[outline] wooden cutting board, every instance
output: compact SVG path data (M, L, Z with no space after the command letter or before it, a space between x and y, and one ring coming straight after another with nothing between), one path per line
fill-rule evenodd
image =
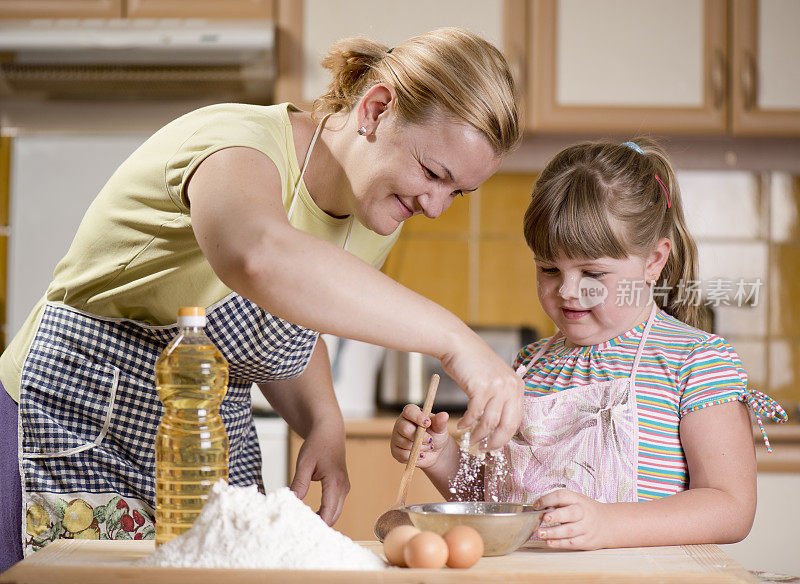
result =
M46 583L51 584L105 584L109 582L145 582L157 584L201 584L275 582L319 584L343 584L420 582L448 584L487 583L592 583L596 582L643 583L742 583L755 584L757 580L715 545L701 545L603 550L579 552L555 551L534 547L526 547L506 556L483 558L469 570L417 570L394 568L378 571L256 570L146 567L136 565L136 561L154 552L154 543L150 541L57 540L0 575L0 584ZM377 542L358 542L381 556L381 544Z

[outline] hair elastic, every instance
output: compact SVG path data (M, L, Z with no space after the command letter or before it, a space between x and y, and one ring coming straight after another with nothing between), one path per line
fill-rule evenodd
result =
M625 146L641 154L644 154L643 150L635 143L631 141L630 141L620 144L623 146Z
M658 175L654 173L654 175L661 188L667 202L668 209L671 208L671 200L669 196L668 192L665 186ZM621 145L629 148L643 155L645 155L643 151L636 143L631 141L628 141L621 144Z
M391 48L386 51L387 54L391 54L394 48L394 47Z
M666 188L665 187L665 186L657 174L653 173L656 179L661 187L667 202L668 209L671 208L671 201Z

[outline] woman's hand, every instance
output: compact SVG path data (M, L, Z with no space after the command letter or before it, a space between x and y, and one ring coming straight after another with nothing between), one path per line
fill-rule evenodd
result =
M344 500L350 489L350 485L345 462L345 439L343 429L335 426L329 429L321 425L313 427L300 449L298 455L294 477L290 487L301 500L305 497L311 481L320 481L322 486L321 506L318 513L328 525L333 525L341 513Z
M334 393L327 350L323 338L319 338L304 372L296 377L259 384L260 389L278 414L284 418L291 429L304 439L297 458L295 475L290 488L302 499L306 496L310 481L322 481L321 506L318 513L330 526L338 519L346 496L350 488L345 462L345 431L343 418Z
M507 363L502 360L480 337L470 331L475 336L465 342L462 338L450 345L459 348L441 359L447 373L457 381L469 398L467 411L458 425L459 430L471 429L471 442L475 444L487 437L485 451L497 450L508 442L517 430L521 422L524 384Z
M440 458L441 454L453 440L449 435L447 429L448 413L442 412L426 418L419 407L413 404L407 404L402 413L396 420L391 438L390 446L392 455L398 462L407 463L412 447L417 428L421 426L427 428L420 449L417 464L419 468L428 469L434 466Z
M534 502L535 508L540 509L551 507L556 508L543 514L542 524L536 534L540 539L545 540L548 547L581 550L593 550L608 546L604 542L604 537L611 524L609 520L609 505L602 503L576 492L564 488L544 495Z

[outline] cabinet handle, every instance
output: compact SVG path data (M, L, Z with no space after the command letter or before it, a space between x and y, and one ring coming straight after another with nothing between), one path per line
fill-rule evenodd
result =
M749 111L753 109L756 102L756 64L754 56L751 51L745 51L744 56L744 61L741 73L741 80L743 96L743 101L744 109Z
M716 48L714 56L714 62L711 71L712 99L714 109L718 110L722 108L724 104L726 95L726 68L725 57L722 49Z

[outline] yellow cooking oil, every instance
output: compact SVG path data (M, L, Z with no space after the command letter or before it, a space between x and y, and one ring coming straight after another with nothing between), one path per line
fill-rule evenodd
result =
M180 331L159 356L155 367L157 392L164 406L164 414L158 429L155 446L156 462L156 547L167 542L189 529L205 503L213 483L220 479L228 480L228 464L229 442L218 410L227 390L228 378L228 362L203 331L206 321L204 309L199 307L184 307L179 310L178 319Z

